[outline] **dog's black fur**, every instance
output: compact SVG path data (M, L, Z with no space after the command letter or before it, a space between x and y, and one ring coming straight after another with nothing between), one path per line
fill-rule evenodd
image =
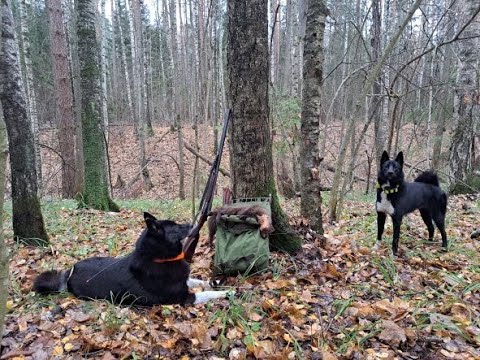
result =
M144 213L146 228L137 240L135 250L124 258L100 257L93 257L76 263L71 270L63 271L48 271L39 275L34 282L33 290L39 293L44 294L58 291L67 290L79 298L92 299L106 299L115 303L149 306L156 304L182 304L195 303L196 295L189 292L187 284L190 272L188 263L183 260L178 260L161 263L154 262L153 259L169 259L174 258L183 252L181 240L186 237L191 228L191 224L180 224L167 220L158 220L148 213Z
M393 239L392 248L393 254L397 254L401 223L403 216L418 209L428 229L429 236L429 240L433 240L434 232L434 227L432 221L437 225L442 237L442 247L447 248L447 236L445 230L445 219L447 207L447 196L439 186L439 181L437 175L430 171L423 172L412 182L406 182L404 178L403 165L404 161L402 152L400 152L394 160L390 160L388 153L385 150L382 155L378 176L377 191L377 201L376 205L377 213L378 232L377 237L377 246L381 240L387 213L391 216L393 224Z

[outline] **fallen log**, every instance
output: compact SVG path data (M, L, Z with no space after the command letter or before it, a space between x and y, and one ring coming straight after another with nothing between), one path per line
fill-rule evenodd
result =
M336 171L335 167L328 165L324 163L321 165L326 169L331 172L335 172ZM367 180L363 178L359 177L355 175L354 178L355 181L367 182ZM342 171L342 175L347 175L346 172Z
M209 160L205 157L199 153L191 146L186 143L184 143L185 148L188 150L200 159L211 166L212 165L212 161ZM227 177L231 177L230 173L226 170L220 167L219 170L221 174Z

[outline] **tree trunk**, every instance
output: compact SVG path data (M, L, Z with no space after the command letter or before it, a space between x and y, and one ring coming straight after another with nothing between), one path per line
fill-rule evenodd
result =
M111 104L112 109L111 112L111 117L117 121L123 117L123 111L121 112L119 111L120 107L120 99L118 82L120 78L118 67L117 48L116 37L117 39L116 30L117 25L116 22L116 15L115 0L110 0L111 18L111 52L112 56L110 81L111 83L111 97L112 95Z
M319 233L323 233L322 215L321 206L322 200L320 190L320 164L321 160L319 156L319 123L321 112L321 93L323 58L323 45L325 22L328 11L323 1L319 0L315 1L310 0L307 13L306 30L304 43L303 66L303 101L301 119L301 132L300 151L302 184L301 189L301 214L308 219L311 227Z
M450 148L449 164L450 174L453 178L450 185L450 191L454 191L459 184L459 181L466 181L472 170L472 155L471 151L474 138L474 127L475 121L480 121L480 108L478 96L478 85L479 81L478 68L478 61L480 54L480 43L476 37L480 30L480 22L474 21L467 27L461 36L465 39L459 43L458 64L458 69L455 89L454 110L455 127ZM478 7L478 2L474 0L462 0L459 5L460 19L466 19L471 18Z
M101 92L99 58L99 45L97 41L95 26L96 0L78 0L76 4L77 20L78 52L79 56L82 100L82 125L85 173L85 188L79 205L107 211L119 211L118 207L110 198L108 191L108 179L107 175L105 143L101 123L101 101L100 96Z
M288 95L290 97L292 96L291 92L292 72L292 55L293 33L293 27L294 23L293 18L293 1L289 0L286 4L286 18L284 46L284 59L282 65L282 73L281 78L282 94Z
M296 48L295 55L293 62L292 70L293 93L295 97L300 98L302 95L302 86L303 76L302 78L303 70L303 61L302 61L304 41L303 40L305 35L306 25L306 14L307 0L298 0L298 32L296 37L296 41L295 48Z
M143 89L144 96L145 122L145 134L149 137L153 136L154 132L152 124L152 115L151 111L152 105L152 74L151 51L151 38L146 38L143 42L143 55L144 62L143 66L144 76L144 84L143 82L144 90ZM141 26L142 30L143 32L143 26Z
M42 178L41 157L39 143L39 127L36 97L33 79L33 72L31 56L31 48L30 44L28 26L29 21L27 13L28 9L31 7L30 0L21 0L19 5L22 45L23 54L25 69L25 77L27 108L27 112L33 133L35 150L37 181L38 190L41 191L42 187Z
M173 122L176 122L177 117L180 113L179 94L179 85L180 83L178 77L179 73L179 69L178 69L180 62L178 54L177 31L177 23L176 19L177 9L175 0L169 0L169 15L170 25L169 29L170 35L170 41L171 63L170 65L172 70L171 93L173 105L173 115L174 117ZM166 7L166 1L165 4Z
M382 120L382 78L381 73L375 80L372 87L372 95L369 110L369 117L373 117L375 134L375 144L377 168L378 168L381 156L384 150L385 142L385 131L384 120ZM372 60L372 67L379 61L381 50L381 9L380 11L381 4L380 0L374 0L372 3L372 18L373 18L371 30Z
M60 153L62 157L62 194L63 198L73 198L75 195L75 178L76 174L75 157L75 117L73 109L73 95L68 56L68 51L63 12L62 5L62 0L46 0L46 5L49 22L50 45L51 49L56 106L56 121L58 129L58 137Z
M192 191L191 195L192 203L192 220L195 221L197 211L195 202L197 194L199 193L198 189L199 179L199 157L195 155L195 160L193 169L192 180L192 188L191 186ZM194 146L195 150L199 153L199 147L198 116L194 116L194 122L193 126L195 139Z
M107 91L107 82L106 45L106 35L105 12L106 0L100 0L100 7L101 13L97 13L97 33L98 41L100 49L100 61L101 97L100 95L101 103L101 109L102 125L105 139L108 147L108 127L109 121L107 99L108 96Z
M7 310L6 303L8 296L8 277L9 271L8 252L4 236L3 227L3 215L6 172L6 162L8 153L8 149L6 127L4 122L1 103L0 104L0 342L3 337L4 321ZM2 23L0 20L0 34L2 31Z
M0 94L9 140L12 192L13 222L14 237L31 245L48 245L48 238L44 224L37 192L37 183L35 149L34 140L27 113L27 107L20 69L19 55L12 13L7 0L1 0L1 12L3 28L0 55L0 82L2 86Z
M178 160L179 176L179 198L184 201L185 197L185 172L183 142L182 121L181 123L180 115L177 114L175 122L175 126L177 130L177 136L178 152L179 156Z
M120 0L117 0L117 11L115 14L115 18L117 22L119 31L121 59L122 65L124 69L125 87L126 95L127 99L128 115L129 120L131 121L131 118L134 117L132 96L130 76L129 73L129 66L127 61L125 40L123 31L123 27L120 15L121 8L120 5Z
M252 0L248 2L237 0L228 0L228 28L227 65L229 80L228 90L229 98L233 111L232 122L230 128L230 143L231 167L233 178L233 190L236 197L247 197L272 196L272 218L275 231L271 237L271 243L273 247L290 252L298 250L302 240L292 232L286 217L279 204L273 173L272 144L269 122L268 87L269 68L268 44L267 2L262 0Z
M141 3L137 0L131 2L131 12L133 31L131 31L132 49L132 56L134 75L134 87L136 111L134 111L136 118L134 121L138 124L138 134L140 154L139 153L141 172L145 191L148 191L153 188L147 165L145 145L145 138L147 131L147 125L145 115L145 102L144 104L145 90L144 53L143 46L143 34L140 9Z
M81 92L80 69L80 63L77 48L78 50L78 40L74 18L74 4L69 2L69 13L64 15L71 21L72 25L68 27L67 33L69 37L67 42L68 46L71 64L73 96L74 102L75 126L75 161L76 165L75 188L76 197L83 193L85 185L85 172L84 165L82 121L81 114Z

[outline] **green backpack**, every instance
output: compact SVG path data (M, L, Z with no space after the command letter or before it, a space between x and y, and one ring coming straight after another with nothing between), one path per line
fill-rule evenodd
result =
M240 274L244 275L256 273L268 269L269 261L269 238L264 238L260 235L259 226L256 217L248 217L233 215L222 215L217 226L215 245L214 270L214 275L235 275ZM230 206L235 207L248 207L254 205L259 205L263 207L271 218L270 198L256 198L254 199L244 199L238 200Z

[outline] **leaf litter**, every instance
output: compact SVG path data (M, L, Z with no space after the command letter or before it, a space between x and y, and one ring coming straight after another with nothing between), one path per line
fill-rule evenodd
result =
M77 261L94 254L119 256L130 251L136 238L142 229L141 213L137 210L123 210L117 214L75 209L72 202L58 202L46 211L53 234L50 249L37 249L9 243L11 251L11 280L8 314L0 359L67 359L88 358L111 359L144 358L177 359L480 359L480 283L479 242L468 235L475 229L478 213L463 210L467 196L450 197L447 229L451 242L448 252L442 252L439 238L432 243L424 240L426 232L419 216L409 216L400 241L401 255L394 260L389 254L390 245L388 240L378 252L372 250L375 239L375 217L370 203L351 202L348 207L355 210L355 216L346 214L337 224L326 224L325 236L316 236L294 209L291 223L306 238L301 251L294 256L277 253L272 254L270 272L251 276L239 276L226 279L226 285L235 287L238 293L233 297L204 304L184 307L179 305L159 306L148 309L113 305L105 301L83 301L66 294L39 297L29 291L35 275L47 269L67 267ZM203 231L191 273L204 279L209 279L213 250L207 246L206 235ZM186 220L188 211L180 204L175 219ZM160 217L165 210L152 201L149 205ZM298 209L298 200L285 203L285 208ZM391 226L386 229L386 239L391 238Z

